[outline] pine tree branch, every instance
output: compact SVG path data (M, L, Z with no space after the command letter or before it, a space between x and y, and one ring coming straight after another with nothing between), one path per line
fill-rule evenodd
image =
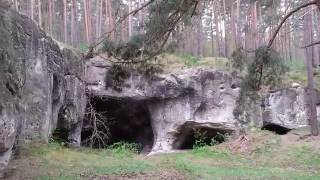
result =
M273 35L268 44L268 48L270 49L277 35L284 24L288 18L290 18L293 14L302 9L312 5L317 5L319 8L320 4L320 0L313 0L313 1L303 4L299 6L291 11L283 18L281 22L278 26L276 30Z
M110 31L103 33L99 39L100 39L99 41L90 46L88 53L85 55L85 59L92 57L94 52L94 49L102 43L107 39L109 39L110 35L116 30L116 26L114 26ZM142 10L152 4L156 0L150 0L150 1L146 3L137 9L134 10L128 13L122 17L121 17L117 23L119 24L126 20L130 15L135 15Z
M300 47L303 48L308 48L313 46L318 45L320 44L320 40L317 41L312 43L306 46Z

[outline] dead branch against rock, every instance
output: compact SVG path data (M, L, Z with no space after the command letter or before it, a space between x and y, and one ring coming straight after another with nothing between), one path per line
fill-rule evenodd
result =
M107 112L97 112L91 103L88 103L87 111L86 115L89 119L88 120L91 124L90 128L92 132L90 136L82 141L83 144L88 146L92 148L95 147L100 148L104 148L111 137L110 129L109 126L111 122L109 118L107 116Z

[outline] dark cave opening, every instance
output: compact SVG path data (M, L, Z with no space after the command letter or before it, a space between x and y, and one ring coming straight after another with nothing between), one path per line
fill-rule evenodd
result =
M67 142L68 140L69 130L64 127L64 123L66 122L66 116L65 111L63 107L59 107L60 95L59 88L60 90L60 84L59 77L55 74L53 74L52 79L52 89L51 93L52 103L52 111L53 113L57 111L58 114L57 119L57 126L53 132L52 137L53 140L60 142Z
M74 127L69 123L75 119L74 115L75 109L75 108L73 105L69 104L67 105L61 106L58 112L58 115L57 126L53 133L52 137L55 141L62 142L72 143L72 139L70 139L70 133L72 133L72 128Z
M205 127L181 126L180 132L177 136L177 140L174 144L173 148L177 150L186 150L193 149L197 147L206 146L213 146L222 143L226 140L226 136L230 133L228 132L220 129L216 129Z
M146 153L150 152L153 145L153 133L150 116L148 109L144 102L138 101L133 101L125 99L113 99L107 98L93 97L90 101L92 107L96 112L101 114L104 118L103 119L107 121L106 125L107 125L108 136L105 140L106 146L114 144L119 142L134 143L139 145L139 153ZM87 116L85 119L83 128L82 133L82 140L86 139L92 134L92 130L90 121ZM95 147L99 146L96 143L94 146Z
M263 125L264 126L260 129L265 130L267 130L275 133L276 134L280 135L284 135L291 131L292 130L285 127L278 125L270 123L269 124Z

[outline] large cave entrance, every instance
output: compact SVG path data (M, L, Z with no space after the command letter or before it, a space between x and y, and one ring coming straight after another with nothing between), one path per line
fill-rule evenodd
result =
M276 134L281 135L285 135L292 130L285 127L275 124L271 123L267 123L269 124L264 124L262 128L260 129L265 130L267 130L275 133Z
M124 99L115 99L95 97L90 99L90 104L92 107L100 116L105 116L99 118L103 120L108 122L104 124L108 128L102 128L103 133L107 134L105 141L105 145L108 146L120 142L133 143L137 144L141 153L148 153L151 149L153 145L153 133L150 116L148 109L144 102L139 101L135 101ZM87 139L93 134L92 122L90 122L90 118L91 114L87 112L87 117L86 117L82 132L82 141ZM95 143L92 147L98 147L100 143Z
M193 149L197 147L206 146L211 146L219 144L225 141L226 140L226 136L231 133L231 132L224 130L211 128L207 127L203 127L195 125L185 125L181 127L176 140L174 144L173 148L177 150L186 150Z

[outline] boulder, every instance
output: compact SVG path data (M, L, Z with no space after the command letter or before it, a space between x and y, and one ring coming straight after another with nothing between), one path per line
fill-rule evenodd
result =
M293 87L289 88L282 89L274 92L270 92L265 98L263 104L263 110L262 117L264 126L270 124L276 125L290 129L295 129L304 127L309 126L308 119L308 109L306 101L306 89L298 85ZM319 97L319 93L317 90L317 106L319 117L320 105Z

